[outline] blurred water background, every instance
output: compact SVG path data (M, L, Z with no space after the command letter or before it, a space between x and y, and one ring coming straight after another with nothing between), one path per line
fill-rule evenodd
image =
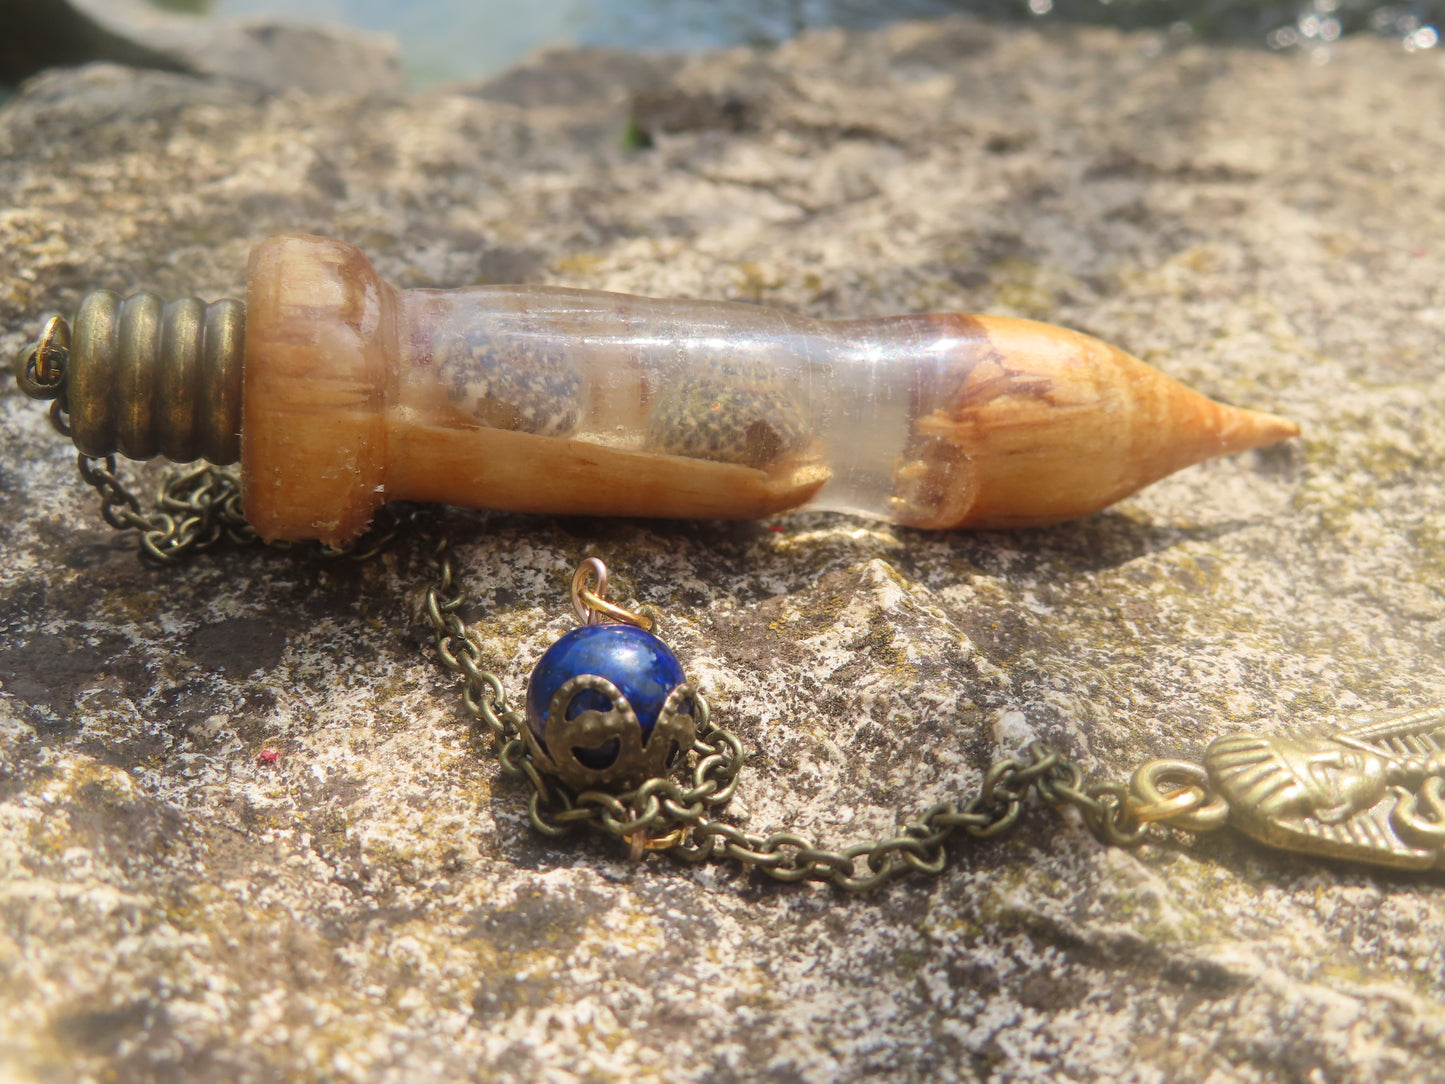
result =
M1444 0L962 0L151 0L156 6L214 17L239 18L260 16L335 22L392 34L400 42L409 79L417 87L494 75L538 47L569 44L649 51L695 50L741 44L773 44L814 26L873 27L896 21L965 12L993 20L1040 23L1069 22L1132 28L1172 28L1176 33L1276 50L1307 50L1320 60L1328 59L1331 44L1348 34L1367 33L1393 38L1407 51L1438 48Z

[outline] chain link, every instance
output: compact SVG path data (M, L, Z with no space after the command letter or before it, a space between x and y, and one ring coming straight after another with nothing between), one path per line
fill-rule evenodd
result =
M101 515L110 526L119 530L136 529L145 555L164 563L174 563L194 553L205 551L223 541L247 545L260 540L241 512L239 474L234 468L221 468L206 464L168 473L149 511L118 474L115 456L100 457L78 456L79 475L101 498Z
M204 463L167 472L149 509L119 475L115 457L92 457L81 454L78 458L79 476L100 495L102 518L116 530L137 530L144 555L170 565L223 543L245 547L263 542L242 511L239 469ZM417 516L408 505L386 505L371 529L357 541L340 547L316 546L314 551L319 557L367 560L389 546ZM265 544L280 551L295 548L293 543L274 541Z
M1167 824L1171 816L1182 819L1202 804L1197 796L1183 803L1170 794L1168 815L1149 811L1161 806L1157 793L1151 806L1127 786L1085 783L1080 766L1036 741L1019 758L1001 761L988 768L978 792L963 802L940 802L890 836L831 851L796 833L750 834L719 815L734 794L745 757L737 736L711 722L706 702L697 697L696 736L687 779L654 778L620 795L588 790L575 795L537 770L520 735L526 721L509 703L500 679L485 668L480 638L459 616L465 597L457 584L451 558L443 540L431 556L437 579L426 591L424 610L434 632L434 646L442 666L463 678L463 709L494 743L503 772L527 780L529 821L540 834L556 838L587 827L627 843L636 858L649 849L662 851L691 863L730 858L782 882L821 881L852 891L868 891L907 873L941 873L948 860L945 843L959 831L975 839L988 839L1015 828L1031 789L1053 805L1076 807L1093 830L1111 843L1131 847L1143 841L1149 820Z

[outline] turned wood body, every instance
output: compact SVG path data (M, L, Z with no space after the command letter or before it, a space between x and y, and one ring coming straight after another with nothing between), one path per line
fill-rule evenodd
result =
M249 278L242 441L245 514L265 538L341 542L358 535L386 500L420 500L524 512L715 518L761 517L807 506L856 512L924 528L1039 525L1088 514L1183 466L1292 436L1298 428L1283 419L1216 404L1097 339L1046 325L1004 318L934 315L824 322L739 303L660 300L542 286L399 291L382 282L360 251L339 241L294 236L271 239L253 252Z

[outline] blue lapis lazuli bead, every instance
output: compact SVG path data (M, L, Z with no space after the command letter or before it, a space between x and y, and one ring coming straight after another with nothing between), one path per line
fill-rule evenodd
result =
M546 651L533 670L526 695L526 720L535 735L545 742L546 715L556 691L573 677L586 674L604 677L622 692L637 716L644 737L651 733L670 691L686 681L681 665L668 647L653 634L627 624L583 625L563 635ZM584 710L609 711L614 707L605 696L592 690L582 690L567 704L566 717L573 718Z

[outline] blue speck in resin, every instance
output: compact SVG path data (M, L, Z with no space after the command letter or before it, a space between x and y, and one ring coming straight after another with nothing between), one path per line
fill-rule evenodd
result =
M539 660L530 678L526 700L526 720L535 735L545 742L546 713L557 690L573 677L585 674L600 676L617 686L636 712L644 738L651 733L669 693L686 680L680 664L667 645L650 633L628 624L582 625L559 638ZM605 696L592 690L583 690L574 697L565 714L572 719L585 710L609 711L612 707Z

